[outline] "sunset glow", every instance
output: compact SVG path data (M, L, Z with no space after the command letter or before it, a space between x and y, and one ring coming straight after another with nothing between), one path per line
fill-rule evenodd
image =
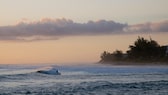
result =
M168 0L124 0L73 0L31 0L1 0L0 3L0 56L0 64L36 64L43 63L66 64L93 63L100 61L100 54L106 50L112 52L117 49L122 50L124 53L132 43L140 36L150 39L150 37L155 40L162 45L168 45L168 14L167 9Z

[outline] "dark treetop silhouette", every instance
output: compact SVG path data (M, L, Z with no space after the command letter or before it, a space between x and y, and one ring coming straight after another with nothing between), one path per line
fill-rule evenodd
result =
M117 64L124 64L123 62L131 64L168 64L168 55L167 50L168 52L168 46L160 46L154 39L153 41L150 37L150 40L145 39L142 37L138 37L138 38L134 43L134 45L130 45L129 48L125 54L120 50L117 50L112 53L105 51L101 54L101 58L100 63L108 63L113 64L113 62L121 62Z

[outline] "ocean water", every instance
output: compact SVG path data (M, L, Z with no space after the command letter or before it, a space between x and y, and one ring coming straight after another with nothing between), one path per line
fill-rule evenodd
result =
M0 95L168 95L168 66L106 66L98 65L66 66L61 66L47 65L49 66L39 65L34 66L28 65L0 65ZM43 69L47 68L45 67L50 67L57 68L61 74L62 75L52 75L37 73L36 71Z

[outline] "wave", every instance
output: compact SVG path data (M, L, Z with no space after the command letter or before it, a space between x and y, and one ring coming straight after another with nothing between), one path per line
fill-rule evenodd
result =
M131 94L138 95L136 94L142 95L146 94L147 95L156 95L160 94L163 95L167 95L168 91L168 71L167 67L144 67L146 68L140 67L108 67L102 66L104 67L98 66L63 66L45 66L41 67L33 68L15 68L13 69L9 68L5 70L5 68L0 69L3 73L9 70L8 74L0 74L0 95L26 95L24 94L33 95L64 95L68 94L77 95L124 95L122 94L133 95ZM61 76L56 76L47 74L37 73L37 71L42 70L52 70L53 68L57 70L57 69L61 72ZM13 72L15 73L10 73Z
M143 94L150 95L156 95L160 94L163 95L167 95L168 91L168 81L160 80L162 81L152 81L144 82L126 83L113 83L106 81L85 82L77 83L79 84L67 83L52 83L52 85L47 85L45 86L41 85L31 86L22 86L15 88L8 89L8 91L5 91L5 88L0 88L1 91L0 94L4 95L8 94L8 95L12 94L11 95L17 94L15 95L23 95L27 94L32 95L47 95L67 95L65 94L72 95L70 94L75 95L121 95L125 94L130 95L145 95Z
M53 68L52 68L48 70L40 70L36 72L39 73L44 74L55 75L61 75L61 73L57 70L59 69Z
M7 74L5 75L14 74L21 74L35 72L41 70L49 70L56 69L61 72L59 73L65 72L69 74L72 73L76 74L80 72L80 74L86 74L90 73L95 74L109 74L109 73L113 74L132 73L136 73L134 74L140 73L144 74L145 73L165 73L163 74L167 73L168 75L168 67L166 66L157 66L159 67L153 66L109 66L93 65L77 66L60 66L54 65L48 66L44 65L46 66L41 65L33 66L19 66L15 65L9 66L1 66L0 64L0 75L2 75Z

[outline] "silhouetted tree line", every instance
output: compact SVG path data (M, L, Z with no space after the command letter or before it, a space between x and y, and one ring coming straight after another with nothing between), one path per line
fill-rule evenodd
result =
M163 62L168 63L168 56L166 52L167 48L167 46L160 46L154 39L153 41L150 37L150 40L145 39L142 37L138 37L138 38L134 43L134 45L130 45L129 48L126 53L124 53L120 50L117 50L112 53L105 51L101 54L101 58L100 62L103 63L107 63L119 61L130 62L140 62L138 63L145 62Z

